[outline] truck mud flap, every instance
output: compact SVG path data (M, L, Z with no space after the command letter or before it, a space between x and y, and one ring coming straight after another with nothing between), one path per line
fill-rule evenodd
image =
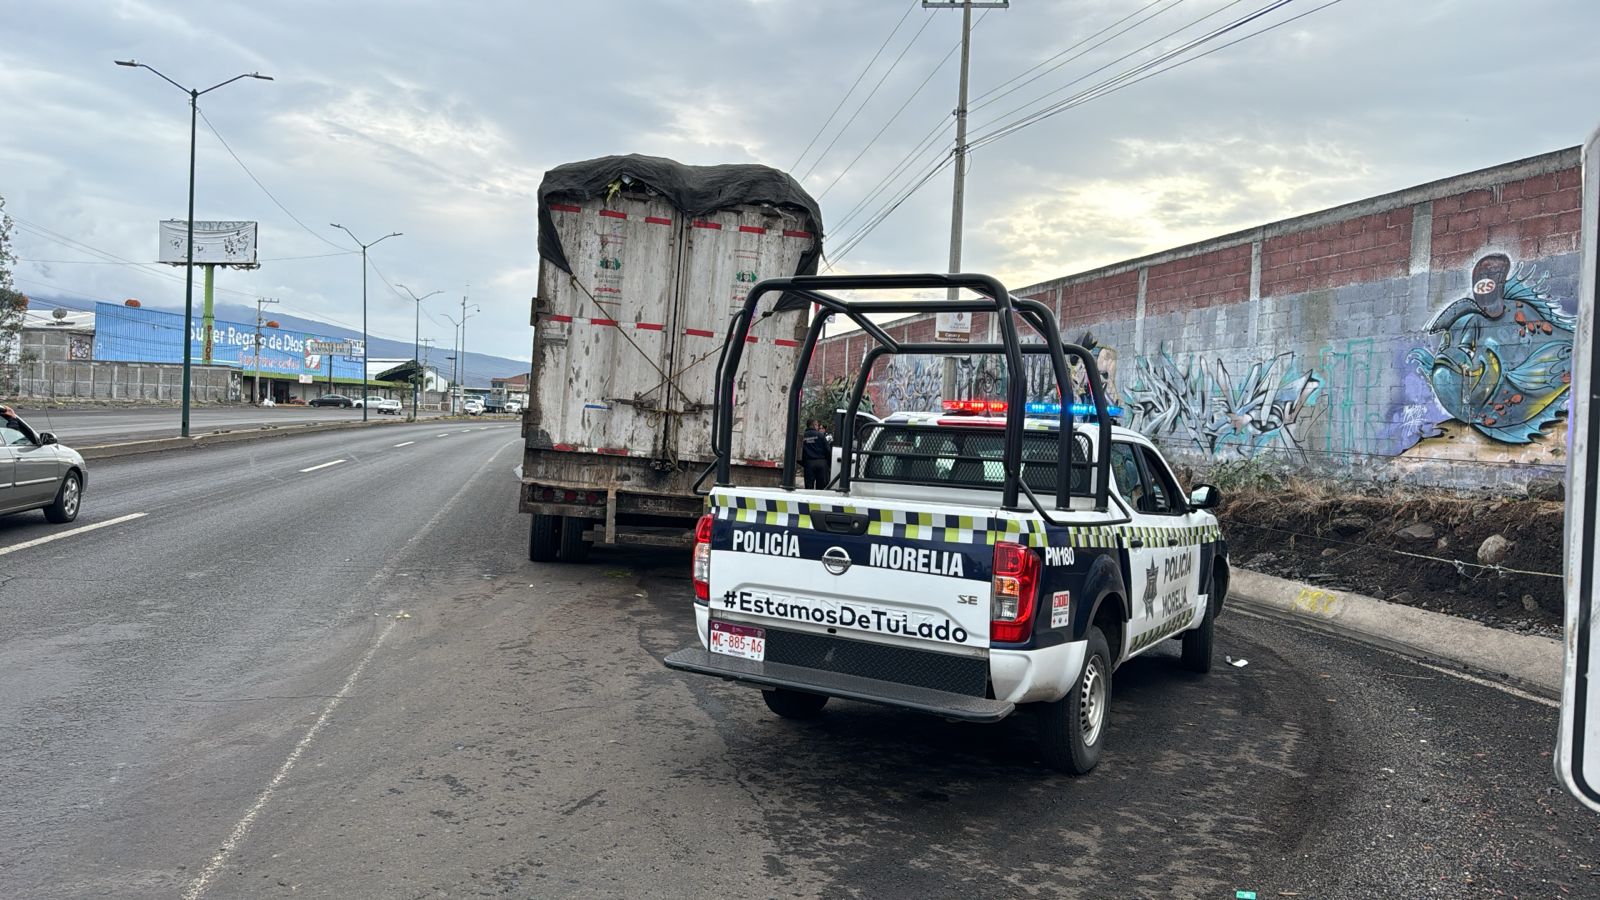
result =
M786 688L918 711L946 718L983 723L996 722L1009 716L1016 707L1012 703L780 663L754 661L710 652L697 646L671 653L662 661L669 668L767 687Z

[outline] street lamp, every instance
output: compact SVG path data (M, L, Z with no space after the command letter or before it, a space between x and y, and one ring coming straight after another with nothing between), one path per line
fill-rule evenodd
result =
M464 350L466 320L481 311L481 306L473 305L469 314L464 297L462 315L459 322L447 313L442 313L452 324L455 328L455 336L457 351L457 356L448 358L456 361L453 370L456 382L456 389L452 392L451 413L455 413L456 398L457 394L464 404L465 359Z
M414 363L420 365L420 310L421 302L429 297L444 292L440 290L436 290L419 297L408 287L403 284L396 284L399 288L404 289L416 303L414 320ZM418 383L414 378L413 383L412 413L411 420L416 422L418 405Z
M146 69L189 95L191 106L191 133L189 165L187 238L184 344L182 377L181 436L188 437L190 433L192 310L193 303L194 225L197 107L198 97L239 80L246 78L271 81L272 77L253 72L239 75L202 90L187 88L150 66L133 60L114 60L118 66Z
M362 293L363 318L362 335L362 351L361 360L363 391L362 416L363 422L368 421L368 381L367 348L368 341L367 324L367 249L388 238L402 235L402 233L390 233L368 244L363 244L348 228L336 223L330 223L330 226L344 231L361 247L363 266ZM332 368L330 361L330 373Z

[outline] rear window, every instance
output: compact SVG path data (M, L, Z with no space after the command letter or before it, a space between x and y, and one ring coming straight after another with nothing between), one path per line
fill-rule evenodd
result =
M914 426L886 424L871 428L856 461L856 477L873 481L999 489L1004 486L1003 455L1004 430L1000 428L971 428ZM1032 431L1023 433L1022 478L1036 494L1055 494L1059 444L1057 432ZM1074 435L1072 442L1072 462L1069 487L1073 494L1085 495L1089 492L1088 440L1082 435Z

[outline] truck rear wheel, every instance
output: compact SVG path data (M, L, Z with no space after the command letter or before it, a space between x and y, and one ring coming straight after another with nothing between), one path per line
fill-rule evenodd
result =
M537 562L549 562L556 559L559 517L536 513L531 516L529 547L529 560Z
M556 552L556 559L562 562L573 563L584 562L593 543L582 537L589 526L589 520L582 517L564 516L559 518L559 537Z
M826 695L777 688L762 691L764 701L772 712L783 718L797 720L813 719L819 715L829 699Z
M1073 775L1086 774L1096 766L1100 758L1109 711L1112 667L1111 657L1105 637L1098 627L1091 625L1087 637L1087 647L1082 669L1071 691L1063 699L1041 705L1038 724L1039 753L1048 767Z

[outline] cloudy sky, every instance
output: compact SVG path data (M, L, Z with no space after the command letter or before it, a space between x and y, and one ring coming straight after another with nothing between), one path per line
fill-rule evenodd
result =
M335 221L369 241L392 230L405 233L373 249L372 333L409 340L413 307L384 283L445 292L426 303L422 334L448 342L463 293L483 309L470 327L471 350L528 357L528 299L536 289L534 194L545 167L611 153L642 152L694 163L757 162L791 170L821 200L835 271L943 270L947 255L951 171L939 171L868 232L860 231L949 153L961 14L906 0L535 0L189 3L136 0L6 0L0 7L0 191L16 220L17 286L28 294L181 306L181 270L144 265L156 256L156 220L183 217L188 139L186 97L148 72L111 64L129 56L199 88L257 69L276 81L238 81L202 99L201 110L243 165L202 121L199 133L197 219L259 219L261 270L221 275L219 300L250 303L257 294L281 298L285 311L360 326L360 263ZM1268 221L1579 143L1598 122L1600 6L1589 0L1343 0L1283 26L984 143L970 160L964 266L1019 286ZM974 14L971 137L976 139L1269 4L1266 0L1014 0L1009 9ZM1328 0L1294 0L1194 53L1321 7Z

